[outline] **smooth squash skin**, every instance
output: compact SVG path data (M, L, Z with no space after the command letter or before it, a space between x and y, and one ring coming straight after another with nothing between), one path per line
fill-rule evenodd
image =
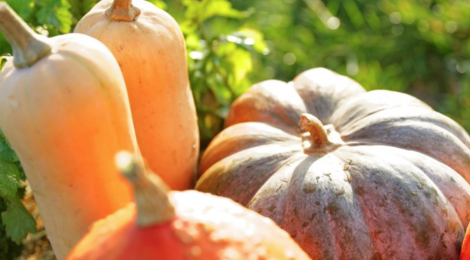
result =
M75 28L75 32L89 35L103 42L111 51L118 61L126 82L137 138L142 155L146 158L151 169L158 174L172 189L181 190L192 188L194 184L196 167L199 153L199 136L196 111L188 78L185 43L183 35L177 23L170 15L144 0L115 0L103 0L81 19Z
M129 153L123 152L117 156L117 161L123 174L130 180L134 188L136 202L95 223L88 234L80 241L67 258L67 260L223 260L265 260L269 259L286 260L306 260L310 259L290 237L287 233L275 225L273 221L247 209L228 199L198 192L193 190L183 191L169 191L166 185L155 175L147 172L143 164L131 157Z
M470 260L470 224L469 227L468 226L466 232L462 245L460 257L460 260Z
M138 152L124 80L116 60L103 44L89 36L78 34L69 34L48 39L37 35L20 20L5 3L0 3L0 27L13 47L15 60L9 60L0 74L0 127L21 161L36 200L54 251L58 259L63 259L76 242L86 233L91 223L126 205L131 199L130 187L116 172L114 161L114 154L121 149L128 149L133 152Z

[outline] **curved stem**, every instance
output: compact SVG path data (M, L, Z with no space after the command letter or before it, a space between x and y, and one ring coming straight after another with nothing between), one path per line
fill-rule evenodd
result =
M114 0L114 1L110 8L107 9L105 13L111 21L123 21L130 22L135 20L140 15L141 11L140 9L132 5L132 0Z
M166 222L172 219L175 215L175 210L168 197L169 188L157 175L147 172L145 168L144 163L128 152L121 152L116 155L116 162L118 169L132 184L134 188L135 201L137 208L137 225L140 227L146 227Z
M12 47L14 58L13 62L16 68L29 67L35 64L38 60L52 52L52 45L46 37L36 34L5 2L0 2L0 32L1 30Z
M299 124L303 131L308 131L310 134L311 146L307 149L321 149L334 144L328 139L328 134L327 134L323 125L319 119L312 115L307 113L303 113L301 117Z

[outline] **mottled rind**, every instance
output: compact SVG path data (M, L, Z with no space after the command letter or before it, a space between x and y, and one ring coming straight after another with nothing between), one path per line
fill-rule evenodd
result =
M201 162L202 176L195 187L199 190L214 193L229 197L273 220L288 232L313 259L458 259L464 232L470 220L470 138L463 128L447 117L434 111L422 101L405 94L382 90L366 92L356 82L325 69L313 69L302 74L291 83L267 81L259 84L238 99L230 111L226 129L215 138L203 156ZM312 152L308 147L308 133L303 133L294 121L304 113L309 113L320 119L331 141L329 150L324 148ZM256 162L250 164L249 171L245 166L245 160L252 157L256 150ZM255 101L255 93L264 96ZM296 136L300 139L278 137ZM259 133L266 128L266 134Z

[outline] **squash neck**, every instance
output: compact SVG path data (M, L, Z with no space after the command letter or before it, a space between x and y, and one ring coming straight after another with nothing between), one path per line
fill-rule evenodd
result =
M13 61L15 68L31 67L39 60L52 52L52 45L47 37L35 33L5 2L0 2L0 31L2 31L13 50L14 57Z
M111 6L104 12L111 21L119 21L130 22L135 21L138 17L140 15L141 11L140 9L132 5L132 0L114 0L114 1Z

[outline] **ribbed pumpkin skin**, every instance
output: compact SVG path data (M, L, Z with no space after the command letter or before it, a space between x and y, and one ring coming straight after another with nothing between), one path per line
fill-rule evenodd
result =
M134 203L110 216L95 223L88 234L72 251L66 260L130 260L134 259L145 260L217 260L228 259L259 260L266 259L289 260L306 260L310 259L289 236L288 234L275 225L272 221L246 209L230 200L194 191L186 191L184 192L170 192L170 198L176 210L176 217L169 222L144 228L140 228L135 225L136 208Z
M291 82L268 81L255 85L234 102L227 118L226 127L211 143L202 158L200 168L202 175L195 189L228 197L272 219L290 234L313 259L458 259L463 236L470 219L470 137L460 126L450 119L434 111L424 103L408 95L382 90L367 92L356 82L325 69L313 69L303 73ZM313 114L322 121L330 139L338 147L304 153L304 148L309 146L309 133L303 133L297 124L303 112Z
M31 67L16 69L10 59L0 74L0 127L21 161L41 213L48 236L58 259L63 259L76 242L87 232L90 224L126 205L131 201L130 187L116 172L114 156L117 151L124 149L137 151L134 131L124 81L116 60L103 44L90 37L76 34L52 37L55 51L37 62Z
M141 14L133 22L110 21L105 12L113 2L109 0L102 0L91 11L82 18L75 28L75 32L87 34L103 42L111 51L118 61L125 79L130 101L134 124L140 149L152 170L156 173L173 189L181 190L192 188L194 184L196 168L199 152L199 136L195 106L189 84L184 37L177 23L170 15L144 0L133 0L133 5L141 10Z

